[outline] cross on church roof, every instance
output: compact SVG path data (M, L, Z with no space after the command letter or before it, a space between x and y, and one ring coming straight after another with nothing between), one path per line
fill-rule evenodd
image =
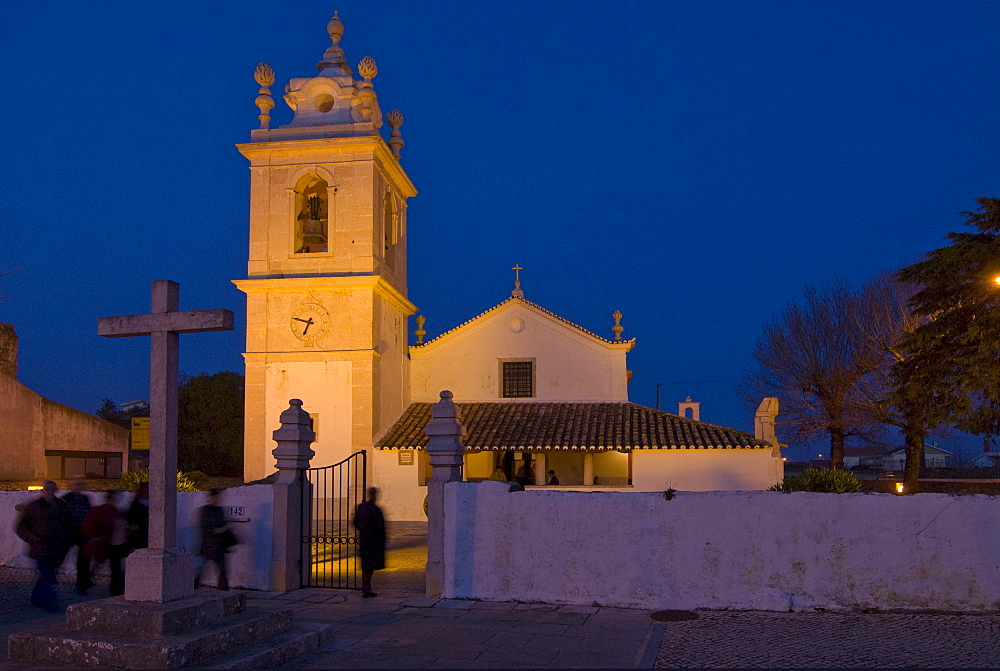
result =
M519 271L523 269L518 263L511 269L515 271L515 285L511 295L514 297L523 298L524 294L520 287Z

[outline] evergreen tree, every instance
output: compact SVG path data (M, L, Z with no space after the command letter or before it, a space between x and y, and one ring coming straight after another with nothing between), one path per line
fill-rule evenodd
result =
M996 280L1000 273L1000 199L978 198L979 212L965 211L966 224L975 231L948 233L950 245L930 252L920 261L899 271L896 278L919 287L911 302L912 311L928 319L904 339L900 347L908 356L893 368L900 388L925 394L931 423L953 423L960 429L982 435L992 436L1000 432L1000 288Z
M241 476L243 472L244 379L242 375L228 370L213 375L201 374L185 379L179 388L178 397L178 467L184 471L200 471L213 476Z

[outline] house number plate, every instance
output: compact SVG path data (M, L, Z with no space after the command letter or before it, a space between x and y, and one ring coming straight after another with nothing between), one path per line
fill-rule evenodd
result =
M227 520L233 522L250 522L249 517L247 516L245 507L241 506L227 506Z

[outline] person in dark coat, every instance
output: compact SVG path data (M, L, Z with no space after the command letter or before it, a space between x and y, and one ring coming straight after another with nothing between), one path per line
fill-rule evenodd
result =
M27 504L18 519L15 528L16 535L28 545L29 557L35 560L40 575L31 593L31 605L51 612L60 612L54 588L56 584L56 572L67 554L73 539L73 525L71 509L67 503L55 496L59 488L55 482L48 480L43 483L41 497Z
M71 490L62 497L71 509L74 532L71 547L77 547L75 591L79 594L84 596L93 585L90 567L90 561L83 550L86 539L82 531L83 521L91 507L89 496L84 493L87 485L86 479L83 475L73 477L71 481Z
M125 585L124 581L123 560L127 554L127 524L123 514L116 506L118 491L108 490L105 494L105 502L89 511L83 522L83 532L88 538L83 550L88 558L98 565L106 560L109 562L111 577L109 592L110 596L119 596L124 594Z
M218 577L217 587L221 590L228 590L228 581L226 567L226 555L236 539L227 525L222 507L218 505L220 490L214 489L209 492L205 506L201 507L200 512L201 541L199 553L204 559L195 582L195 588L199 586L204 567L209 562L213 562L216 566Z
M367 500L357 506L353 522L353 526L357 529L359 540L359 551L362 573L362 597L367 598L378 596L372 590L371 583L374 571L385 568L385 556L386 534L384 517L382 511L376 504L378 492L377 488L369 487Z
M560 483L559 479L556 475L555 470L549 470L548 473L549 478L548 485L553 486L559 485Z
M133 550L148 547L149 523L149 507L148 498L149 486L148 482L142 482L139 486L137 492L124 517L128 526L128 537L129 553Z

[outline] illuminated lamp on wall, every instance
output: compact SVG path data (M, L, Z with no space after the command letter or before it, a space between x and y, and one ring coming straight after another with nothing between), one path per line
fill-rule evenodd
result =
M905 490L905 484L900 482L895 484L895 490L897 494L904 494Z
M28 491L38 491L43 489L44 488L40 485L29 485L27 488Z

